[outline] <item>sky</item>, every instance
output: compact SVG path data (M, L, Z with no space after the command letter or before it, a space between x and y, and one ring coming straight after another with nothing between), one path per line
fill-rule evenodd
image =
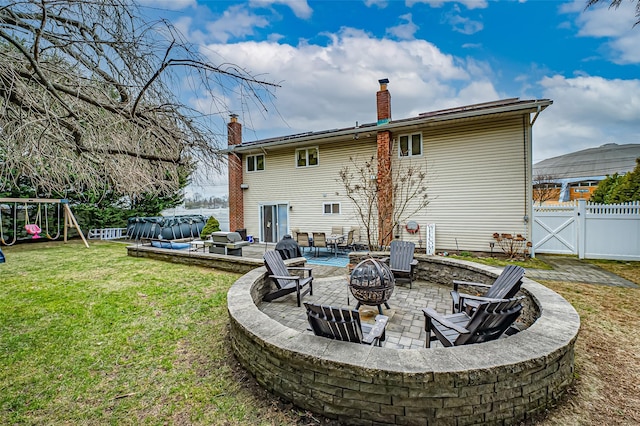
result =
M412 117L424 112L508 98L551 99L554 104L541 113L533 127L533 162L608 143L640 143L640 25L634 26L636 1L624 0L618 9L609 9L609 1L585 11L586 0L571 1L393 0L310 1L294 0L207 1L203 0L139 0L147 14L167 19L214 64L233 63L268 83L276 83L272 98L260 108L227 98L228 112L238 114L245 141L376 122L375 96L379 79L389 78L393 119ZM226 194L225 176L211 179L209 185L189 188L204 195ZM211 98L193 95L184 101L204 110L211 107Z

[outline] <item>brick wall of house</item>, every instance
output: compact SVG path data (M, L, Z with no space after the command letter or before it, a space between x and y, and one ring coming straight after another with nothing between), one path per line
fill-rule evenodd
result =
M229 200L229 230L234 231L238 229L244 228L244 206L243 191L240 187L243 181L242 155L237 154L229 154L228 159ZM229 146L241 144L242 140L242 126L238 121L236 115L231 115L231 121L227 124L228 144Z

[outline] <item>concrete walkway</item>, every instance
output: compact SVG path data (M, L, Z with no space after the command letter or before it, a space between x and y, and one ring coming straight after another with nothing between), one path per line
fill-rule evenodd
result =
M526 269L526 277L535 280L546 280L575 282L615 286L633 288L638 288L638 285L588 262L572 257L559 256L537 255L536 257L540 260L551 266L553 270Z

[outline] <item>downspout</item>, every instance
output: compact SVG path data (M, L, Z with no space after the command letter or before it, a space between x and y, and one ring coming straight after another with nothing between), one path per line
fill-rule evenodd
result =
M534 258L534 250L532 238L533 207L532 184L532 169L528 168L529 163L528 158L532 158L532 139L531 137L533 124L536 120L541 110L540 105L531 123L523 114L523 137L524 145L523 149L524 153L524 187L525 191L524 204L524 211L523 220L525 228L525 236L527 242L531 242L530 256Z

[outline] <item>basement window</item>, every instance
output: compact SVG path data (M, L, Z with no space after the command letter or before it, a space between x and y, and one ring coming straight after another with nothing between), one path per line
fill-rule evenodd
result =
M259 154L257 155L253 155L247 156L247 171L249 172L260 171L265 170L265 158L264 154Z
M399 157L422 156L422 136L420 132L415 134L405 135L400 135L398 139L399 143Z

